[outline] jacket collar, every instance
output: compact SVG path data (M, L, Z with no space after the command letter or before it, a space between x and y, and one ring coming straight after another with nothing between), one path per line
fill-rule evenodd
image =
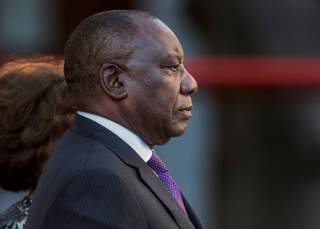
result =
M132 149L134 149L137 154L146 162L150 159L152 155L152 151L149 146L145 143L145 141L136 134L130 130L123 126L107 118L91 113L80 111L76 113L84 117L94 121L106 128L116 135L129 145Z

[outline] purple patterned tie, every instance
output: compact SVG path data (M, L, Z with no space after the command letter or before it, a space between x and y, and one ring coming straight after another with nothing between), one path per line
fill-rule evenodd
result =
M169 173L169 172L164 163L160 158L158 155L153 152L152 156L148 162L147 163L154 171L159 177L160 179L165 185L180 207L184 212L187 216L187 214L181 195L180 191L178 187Z

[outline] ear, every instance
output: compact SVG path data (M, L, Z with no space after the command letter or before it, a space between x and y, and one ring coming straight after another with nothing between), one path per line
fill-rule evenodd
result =
M100 79L101 85L105 93L109 95L110 97L114 99L119 100L123 99L127 97L127 93L124 86L122 78L124 73L122 69L116 65L111 63L106 63L104 64L103 64L100 70Z

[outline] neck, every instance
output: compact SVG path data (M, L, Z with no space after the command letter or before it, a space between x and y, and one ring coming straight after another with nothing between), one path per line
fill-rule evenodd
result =
M133 121L129 119L128 113L126 110L122 110L120 106L113 106L113 104L109 102L108 106L107 105L100 104L100 105L95 104L95 106L90 109L87 109L83 110L83 111L95 114L104 117L113 121L119 124L128 129L139 136L151 149L154 149L155 145L150 140L152 139L149 139L147 134L146 134L134 125ZM105 107L108 107L108 109L104 109Z

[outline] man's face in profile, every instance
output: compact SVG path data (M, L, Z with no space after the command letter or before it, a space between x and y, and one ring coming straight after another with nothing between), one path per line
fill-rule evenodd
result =
M185 68L183 64L184 58L183 50L178 40L171 30L159 20L155 19L150 19L145 22L141 22L141 31L133 40L134 50L127 65L128 69L128 74L130 79L127 86L128 90L127 104L130 110L131 121L135 123L136 132L151 145L165 144L171 137L183 135L187 127L187 122L191 117L192 102L191 96L197 89L197 84L195 80Z

